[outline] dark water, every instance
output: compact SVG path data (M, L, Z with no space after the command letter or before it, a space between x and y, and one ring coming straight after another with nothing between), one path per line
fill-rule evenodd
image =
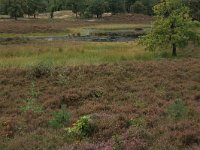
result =
M39 40L46 41L80 41L97 42L125 42L132 41L138 38L139 36L144 35L144 32L135 32L125 31L121 32L117 31L118 32L109 32L99 33L95 33L88 35L83 36L79 35L75 35L71 36L67 35L61 36L36 36L18 37L0 38L0 42L12 42L16 41L20 42L27 41Z

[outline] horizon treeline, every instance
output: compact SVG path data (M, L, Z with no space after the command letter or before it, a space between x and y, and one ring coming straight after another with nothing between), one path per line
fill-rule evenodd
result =
M10 15L11 18L15 18L16 19L19 17L23 17L24 14L35 17L36 18L39 13L49 13L50 18L54 18L54 12L57 11L66 10L70 10L77 15L75 16L77 17L86 18L90 18L94 16L98 18L102 17L103 12L104 13L110 13L114 14L121 13L139 13L147 15L153 15L153 6L163 0L0 0L0 14L5 15ZM197 20L200 20L200 0L183 0L186 5L190 8L192 17Z

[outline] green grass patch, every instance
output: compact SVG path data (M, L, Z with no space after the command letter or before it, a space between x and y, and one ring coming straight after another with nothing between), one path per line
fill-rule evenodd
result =
M137 44L137 42L116 42L104 43L96 42L98 43L92 42L70 42L58 41L52 42L44 41L38 42L33 42L22 44L0 45L0 68L28 68L36 66L42 62L49 61L47 62L52 62L51 66L53 67L58 66L69 65L73 66L78 65L88 65L93 64L95 65L109 63L117 63L131 61L135 60L146 61L150 60L171 59L175 59L171 57L171 51L151 52L143 50L145 49ZM179 49L177 58L181 58L191 56L199 57L200 55L198 49L188 48L182 51Z

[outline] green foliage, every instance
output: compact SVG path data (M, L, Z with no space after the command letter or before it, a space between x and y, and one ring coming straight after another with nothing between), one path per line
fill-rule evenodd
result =
M110 12L114 14L118 13L122 13L126 12L130 13L131 11L135 13L141 13L151 15L153 15L153 12L152 7L160 1L158 0L0 0L0 14L10 14L12 18L13 17L22 17L24 13L30 16L34 16L35 19L37 15L37 14L41 12L50 12L50 17L53 18L55 10L56 11L64 10L68 9L73 11L76 15L76 16L87 17L92 17L93 14L98 16L96 17L100 17L103 12ZM191 9L191 14L193 18L199 20L200 9L200 1L198 0L187 0L189 1L184 0L185 4Z
M48 5L47 1L43 0L27 0L26 3L27 1L26 5L27 5L26 13L30 16L31 16L33 15L34 17L35 19L38 12L43 12L47 10L47 5Z
M140 127L144 127L146 123L145 118L143 117L137 117L139 118L135 118L128 121L128 126Z
M15 18L16 21L18 17L22 17L24 13L23 9L22 8L22 7L18 1L14 1L10 6L8 9L8 13L10 16L11 17Z
M113 150L123 150L124 148L124 141L123 143L122 139L119 139L121 138L117 135L113 135L112 138L114 142L113 146Z
M186 105L184 104L182 100L179 99L177 100L168 107L168 113L169 117L175 120L177 120L182 119L187 117L188 113L188 109Z
M60 73L58 76L56 81L55 82L56 84L61 85L66 85L68 81L68 79L64 73Z
M43 76L47 76L50 75L53 69L53 65L52 61L43 61L37 64L37 65L32 68L29 76L33 78L36 77L34 78L39 78Z
M104 13L107 6L107 2L106 4L105 0L94 0L90 2L89 7L89 11L92 15L93 14L97 16L97 18L101 17L103 13Z
M146 8L142 2L141 1L137 1L131 6L130 11L136 13L141 13L146 14Z
M92 90L90 94L91 97L95 98L99 98L103 96L103 92L99 90Z
M145 108L146 107L146 103L142 100L135 100L134 102L134 106L138 108Z
M92 121L90 117L91 116L85 116L81 117L76 123L74 123L72 128L67 128L67 131L70 136L75 137L86 137L91 135L94 131L94 127L91 123Z
M26 112L31 111L35 113L39 113L43 112L43 109L41 105L37 103L38 94L35 87L35 83L33 81L32 84L30 92L30 97L26 99L22 100L25 102L25 105L20 108L22 112Z
M200 0L188 0L188 5L191 11L190 12L193 18L200 21Z
M49 122L49 125L52 127L58 129L56 128L61 128L65 125L69 123L70 118L70 114L67 112L63 110L56 112L54 112L53 117Z
M183 4L181 0L166 0L154 6L154 11L156 15L154 23L152 28L149 34L140 38L140 44L144 45L147 49L152 51L165 49L169 48L173 48L173 55L176 55L176 48L183 48L187 46L190 41L192 41L196 43L200 43L200 37L194 31L194 27L196 27L198 23L194 21L192 21L192 19L189 15L189 9Z
M118 1L114 0L107 0L108 2L108 11L114 14L119 13L125 12L126 7L124 2L126 1L122 0L116 0Z
M76 14L76 16L77 18L79 14L79 16L85 16L83 15L87 16L86 13L87 15L88 9L88 8L90 0L80 0L82 1L78 0L69 0L69 4L71 5L72 12Z

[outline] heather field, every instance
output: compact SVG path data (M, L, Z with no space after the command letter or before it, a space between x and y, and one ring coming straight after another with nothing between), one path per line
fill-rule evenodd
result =
M77 66L73 67L65 66L57 68L46 68L45 72L37 68L27 69L4 69L0 71L0 93L1 97L0 102L0 120L1 124L0 129L0 148L3 149L70 149L127 149L166 149L199 149L200 133L200 108L200 62L199 58L187 58L189 59L149 61L144 62L136 61L112 64ZM67 128L77 127L74 123L84 116L90 116L90 126L86 126L83 131L84 135L74 136L67 134ZM65 122L61 125L49 123L55 117L54 112L59 112L62 110L67 113Z
M186 48L177 48L178 57L171 56L171 52L168 48L157 51L146 51L144 45L139 45L138 38L150 32L152 17L138 14L121 14L105 16L100 19L75 19L75 15L67 11L55 12L55 19L49 19L44 12L37 19L29 18L20 18L16 21L6 18L0 20L0 150L120 150L200 150L200 48L191 42ZM196 26L196 32L200 34L200 28Z

